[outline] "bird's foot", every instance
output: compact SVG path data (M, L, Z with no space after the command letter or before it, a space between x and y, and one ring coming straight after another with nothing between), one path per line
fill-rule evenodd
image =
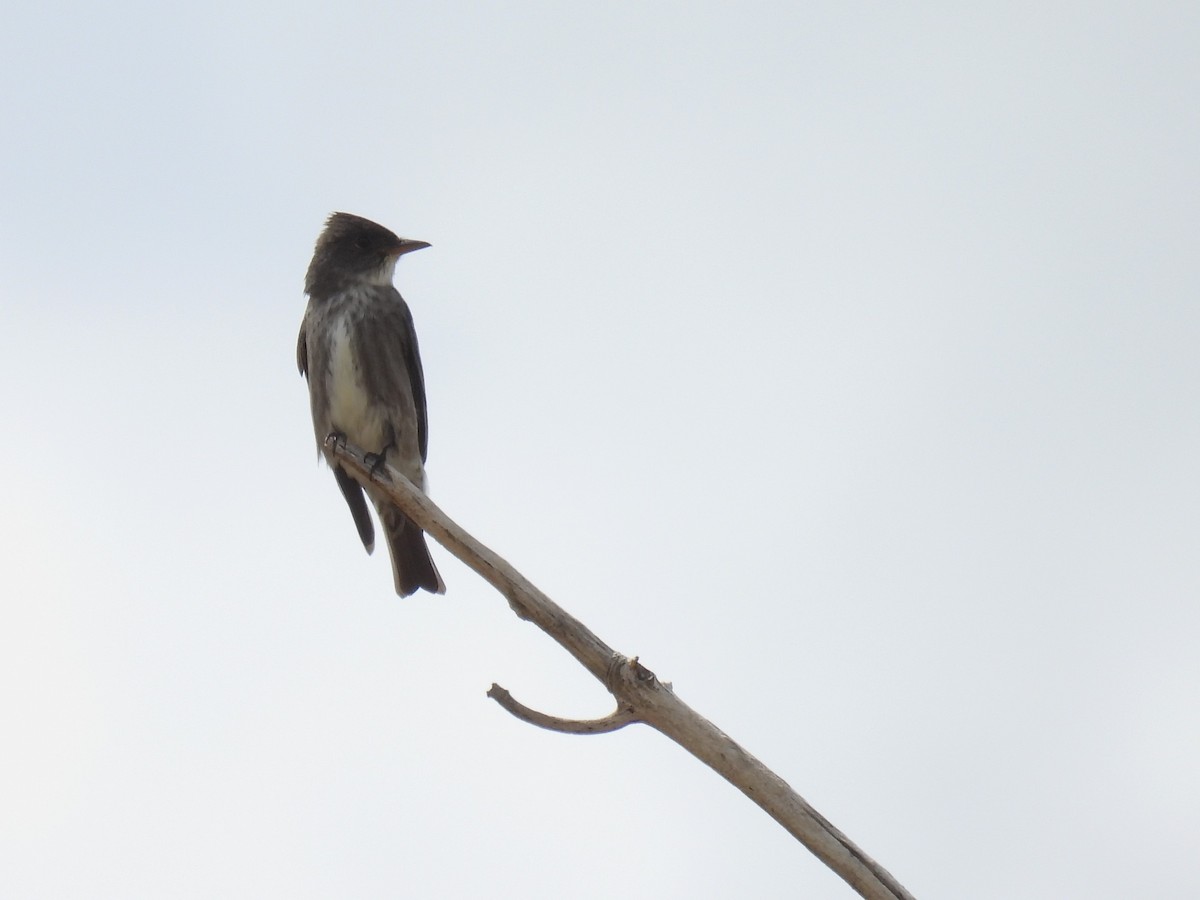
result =
M387 446L378 453L373 453L369 452L364 454L364 462L368 467L372 476L377 475L386 464L386 460Z

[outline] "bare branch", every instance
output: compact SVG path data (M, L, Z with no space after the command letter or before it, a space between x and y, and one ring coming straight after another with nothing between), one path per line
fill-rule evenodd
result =
M599 719L587 720L573 720L560 718L536 711L520 703L503 687L494 683L486 694L517 718L530 724L553 731L570 734L596 734L612 732L638 721L636 716L631 709L618 709L609 715Z
M517 616L533 622L557 642L609 689L617 701L617 712L596 722L610 724L622 715L647 724L671 738L747 795L867 900L914 900L901 884L812 807L783 780L714 725L678 699L670 685L663 683L637 660L620 655L528 581L507 562L467 533L401 474L386 464L373 472L359 448L327 438L324 451L361 482L381 489L419 526L504 595ZM559 731L586 724L550 717L519 705L504 691L505 700L489 691L490 696L522 720Z

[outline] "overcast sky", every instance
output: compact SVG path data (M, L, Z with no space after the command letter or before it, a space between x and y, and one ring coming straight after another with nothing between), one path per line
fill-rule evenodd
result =
M396 598L385 553L366 557L330 472L319 464L294 351L311 245L331 210L354 211L433 247L402 259L396 278L417 319L430 401L429 489L439 505L623 653L637 654L689 703L753 751L920 898L1200 897L1200 7L1193 3L332 3L229 0L190 4L9 3L0 37L0 388L5 424L0 515L0 885L11 898L845 898L853 893L754 805L666 739L642 727L582 739L521 725L483 696L493 680L548 713L586 718L610 711L605 691L470 571L435 546L448 595Z

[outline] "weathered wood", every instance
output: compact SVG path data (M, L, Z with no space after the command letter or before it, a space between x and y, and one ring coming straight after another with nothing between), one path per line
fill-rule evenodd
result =
M637 659L619 655L581 623L545 595L501 557L470 535L390 465L371 468L361 449L330 438L324 450L360 482L371 483L388 494L401 509L427 533L504 595L517 615L535 623L604 684L617 700L617 711L603 719L579 721L552 716L522 707L506 690L494 684L488 695L521 720L553 730L581 734L603 733L640 721L669 737L748 796L867 900L914 900L895 879L804 800L788 784L709 721L694 711Z

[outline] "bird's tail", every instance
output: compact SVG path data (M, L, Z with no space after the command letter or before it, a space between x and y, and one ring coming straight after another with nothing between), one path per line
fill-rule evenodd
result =
M445 585L433 562L428 549L423 531L393 505L379 510L381 520L388 544L392 564L396 593L405 598L420 589L439 594L445 593Z

